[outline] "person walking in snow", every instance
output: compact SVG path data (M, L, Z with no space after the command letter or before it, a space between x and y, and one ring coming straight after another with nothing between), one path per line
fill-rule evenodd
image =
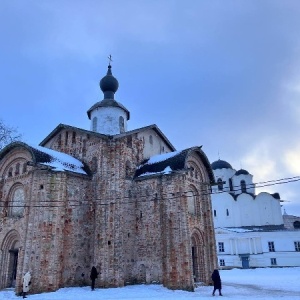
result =
M31 273L28 271L23 277L23 288L22 292L23 298L27 298L26 296L26 292L27 294L30 288L31 282Z
M222 287L221 282L221 280L219 272L216 268L213 272L211 277L214 283L214 289L212 295L215 296L215 291L218 290L219 290L219 295L222 296L223 296L221 292Z
M94 265L91 270L90 277L90 278L92 282L91 283L91 287L92 291L94 290L95 286L95 280L98 276L98 273L96 268L95 267Z

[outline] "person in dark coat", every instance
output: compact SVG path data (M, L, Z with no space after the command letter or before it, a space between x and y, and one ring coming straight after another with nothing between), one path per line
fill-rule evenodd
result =
M98 273L96 268L95 267L94 265L91 270L90 276L91 282L92 280L91 287L92 291L94 290L95 286L95 280L98 276Z
M218 290L219 290L219 295L222 296L223 296L221 292L222 287L221 282L221 280L219 272L216 268L213 272L211 277L214 283L214 289L212 295L215 296L215 291Z

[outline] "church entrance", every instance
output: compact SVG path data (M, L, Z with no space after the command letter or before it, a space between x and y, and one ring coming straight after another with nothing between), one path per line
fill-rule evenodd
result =
M3 241L2 246L1 244L2 255L0 263L0 288L11 288L16 286L17 271L18 261L18 257L20 245L20 240L18 232L12 229L6 236Z
M16 283L17 268L18 258L18 249L11 249L10 251L9 249L10 257L10 266L9 275L10 273L9 287L15 287Z
M204 268L205 266L204 262L203 243L202 238L200 233L196 232L192 235L191 242L192 240L192 250L191 248L192 255L193 273L194 281L197 282L205 282L205 272Z

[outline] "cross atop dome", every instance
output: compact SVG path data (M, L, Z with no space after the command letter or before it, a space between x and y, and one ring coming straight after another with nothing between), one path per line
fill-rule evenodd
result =
M111 55L110 55L108 56L109 62L109 68L111 65L112 60L113 62L112 57Z

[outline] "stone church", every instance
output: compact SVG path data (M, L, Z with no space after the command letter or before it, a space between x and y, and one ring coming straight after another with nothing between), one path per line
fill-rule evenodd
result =
M214 180L213 171L205 153L198 147L177 151L167 138L155 124L127 132L127 123L130 118L130 112L114 98L119 85L113 74L109 63L107 74L99 82L105 99L94 104L86 113L91 121L90 130L59 124L38 146L17 142L7 145L0 153L0 289L15 287L16 294L22 291L22 276L29 270L32 274L31 293L54 291L62 287L90 285L89 273L93 265L99 272L95 287L121 287L128 284L143 283L159 283L170 289L194 290L195 282L210 283L210 276L217 263L210 191Z

